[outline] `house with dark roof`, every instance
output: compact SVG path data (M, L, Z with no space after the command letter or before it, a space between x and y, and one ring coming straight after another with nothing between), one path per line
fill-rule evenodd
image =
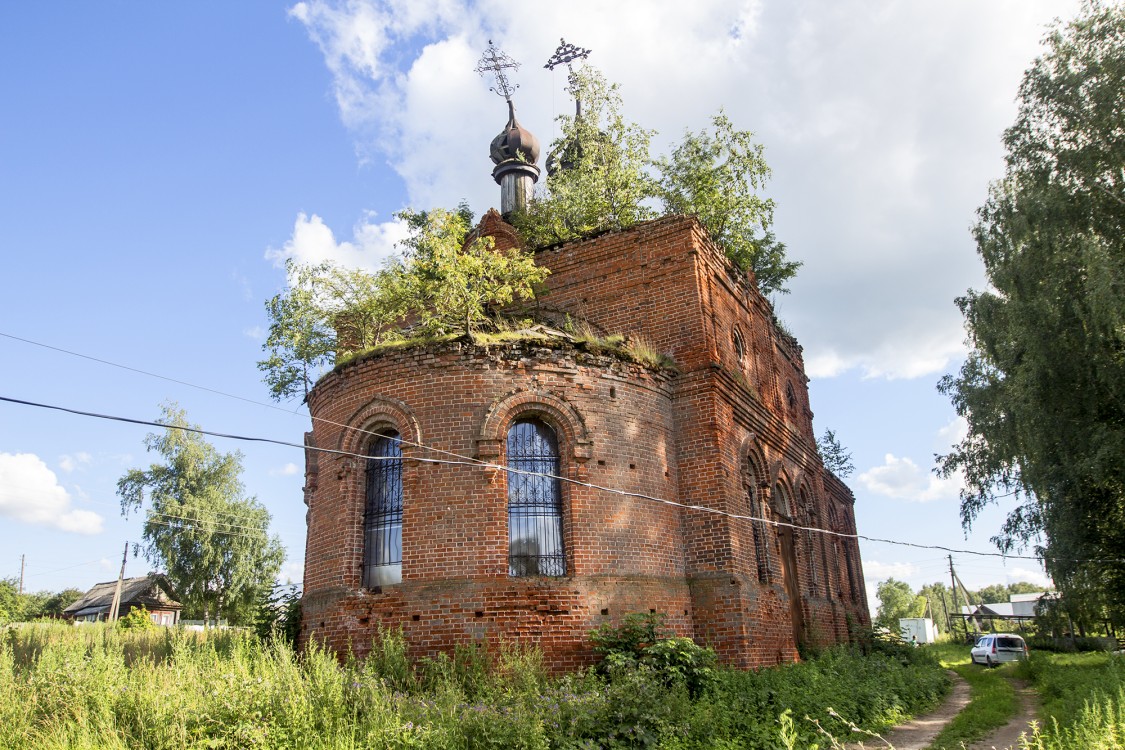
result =
M125 579L121 582L121 596L118 616L124 616L134 609L143 606L155 624L169 626L179 623L181 606L166 576L159 574L150 574L145 576ZM111 609L118 582L114 580L97 584L63 611L63 618L77 622L94 622L106 620Z

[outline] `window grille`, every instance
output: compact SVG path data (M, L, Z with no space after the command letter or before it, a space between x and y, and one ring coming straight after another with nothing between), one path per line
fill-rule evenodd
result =
M507 464L509 468L534 474L508 472L509 544L509 574L513 576L565 576L567 571L562 535L561 490L559 479L560 465L556 436L552 428L537 420L519 420L512 425L507 436Z
M754 520L751 522L753 540L757 565L757 574L760 582L766 584L769 580L769 565L768 552L765 542L765 531L763 527L764 521ZM747 484L746 490L748 494L750 513L755 519L764 519L763 506L753 485L753 472L751 472L750 480Z
M363 585L369 588L402 582L402 529L403 507L401 442L398 433L392 431L374 441L369 450L366 471L366 497L364 521L364 566Z
M811 528L818 526L817 515L813 506L806 493L802 490L801 496L804 503L804 516L803 523L806 527L805 538L807 549L807 560L810 590L815 594L819 590L819 585L815 551L816 547L814 533Z

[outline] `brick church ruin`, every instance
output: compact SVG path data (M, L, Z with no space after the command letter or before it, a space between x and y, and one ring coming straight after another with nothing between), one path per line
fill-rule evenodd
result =
M744 668L796 660L799 645L845 640L850 624L869 622L855 527L853 494L822 463L816 449L801 347L781 328L751 275L737 269L692 217L672 216L535 252L535 261L551 271L539 300L541 320L585 320L594 330L642 338L675 361L675 367L649 366L566 337L484 345L465 340L385 350L358 357L320 379L307 400L315 424L307 444L334 452L308 451L305 492L308 524L301 637L364 656L381 627L401 628L413 656L435 655L456 645L504 638L537 645L553 670L581 668L594 661L588 631L634 612L662 612L670 629L715 649L724 663ZM537 175L538 145L512 116L491 150L504 214L524 199ZM503 248L521 244L517 232L492 210L476 230Z

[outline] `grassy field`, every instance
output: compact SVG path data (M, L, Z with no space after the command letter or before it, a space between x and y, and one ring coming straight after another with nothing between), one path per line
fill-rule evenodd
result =
M604 675L593 672L549 679L543 672L537 652L506 646L463 649L453 656L411 664L400 637L386 633L365 663L341 662L315 648L299 656L283 643L263 643L251 634L230 631L200 635L175 630L131 631L37 623L0 633L0 749L121 748L595 748L805 748L829 745L811 719L842 738L849 722L876 731L937 704L948 684L937 662L918 652L882 648L865 655L854 649L836 647L802 664L749 672L718 670L704 691L692 691L673 675L636 665Z

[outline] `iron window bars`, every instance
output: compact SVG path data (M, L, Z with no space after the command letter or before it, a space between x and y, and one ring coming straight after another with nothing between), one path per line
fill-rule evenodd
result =
M401 444L398 433L392 431L374 441L369 449L366 470L366 490L364 524L364 558L363 585L368 588L402 582L402 529L403 505Z
M562 535L561 488L558 478L560 465L557 441L554 431L539 420L519 420L512 425L507 436L507 466L531 474L508 472L509 572L510 576L565 576L567 571Z

